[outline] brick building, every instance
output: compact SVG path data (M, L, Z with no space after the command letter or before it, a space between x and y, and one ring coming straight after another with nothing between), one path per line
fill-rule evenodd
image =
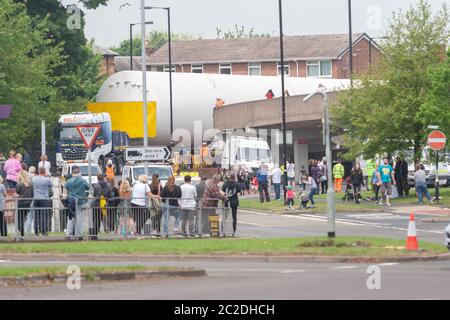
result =
M94 53L101 55L103 58L101 62L100 69L100 71L101 75L105 75L110 76L116 72L115 59L118 55L119 54L109 49L96 45L94 45L93 49Z
M278 37L263 37L261 38L185 40L173 41L172 46L172 56L173 72L179 72L206 73L263 76L275 76L280 75L281 69ZM298 77L321 77L341 79L349 78L349 57L348 34L331 34L326 35L296 36L286 36L284 41L285 51L285 62L284 71L287 76ZM360 33L353 36L353 65L354 73L363 72L368 68L370 61L376 62L380 55L380 50L376 43L366 33ZM153 71L168 71L168 43L156 51L148 53L149 57L147 69Z

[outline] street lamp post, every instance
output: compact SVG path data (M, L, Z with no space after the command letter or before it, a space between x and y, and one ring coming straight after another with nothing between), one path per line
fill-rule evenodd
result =
M143 146L148 148L148 121L147 98L147 70L146 61L145 42L146 28L145 19L146 21L145 12L145 0L141 0L141 41L142 75L143 102ZM148 176L148 163L149 162L145 161L145 175Z
M172 140L173 128L173 92L172 71L172 49L171 28L171 14L170 7L154 7L150 6L152 7L146 7L146 9L156 9L165 10L167 11L168 27L168 39L169 71L169 89L170 109L170 130L171 138Z
M279 17L280 45L281 67L281 89L282 93L281 97L282 121L283 148L283 160L284 170L283 174L284 178L283 185L283 191L285 202L286 200L287 175L287 143L286 138L287 140L286 127L286 102L285 95L284 60L284 54L283 31L283 19L282 4L282 0L279 0Z
M348 12L349 32L349 71L351 87L353 87L353 44L352 25L352 1L348 0Z
M130 70L133 70L133 28L135 25L139 25L142 23L133 23L131 24L130 25L130 38L129 42L130 48L129 46L130 64ZM145 22L146 25L149 25L154 23L151 21Z
M318 94L322 95L323 99L324 117L325 123L324 127L326 144L327 175L327 181L328 185L327 194L327 205L328 227L328 238L335 238L336 234L335 229L335 193L332 181L332 153L331 142L330 123L328 103L328 96L324 88L318 88L318 89L306 97L305 97L303 101L306 102L310 100L314 95Z

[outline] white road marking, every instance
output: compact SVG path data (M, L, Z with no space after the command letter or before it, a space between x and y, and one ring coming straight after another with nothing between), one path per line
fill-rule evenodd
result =
M285 274L300 273L305 272L305 270L283 270L281 271L280 272L280 273Z
M392 266L399 265L399 263L398 263L392 262L394 263L385 263L377 264L380 266Z
M366 226L384 229L387 229L401 231L406 231L409 229L406 227L395 227L388 224L377 223L375 222L360 221L338 218L336 220L336 224L356 226ZM281 217L306 221L311 221L326 222L328 218L327 217L307 214L303 214L299 215L276 215L276 217ZM267 213L259 212L245 211L246 213L264 216L274 216L274 213ZM421 229L417 229L417 232L431 233L438 234L442 234L442 231L426 230ZM264 225L256 225L261 227ZM249 221L247 224L251 224Z
M337 267L333 267L330 269L337 270L343 270L356 269L359 267L357 266L341 266Z

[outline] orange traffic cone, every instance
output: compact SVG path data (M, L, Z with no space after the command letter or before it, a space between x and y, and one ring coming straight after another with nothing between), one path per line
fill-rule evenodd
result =
M412 212L410 215L408 231L407 239L406 244L406 249L409 250L418 250L418 243L416 233L416 228L414 215Z

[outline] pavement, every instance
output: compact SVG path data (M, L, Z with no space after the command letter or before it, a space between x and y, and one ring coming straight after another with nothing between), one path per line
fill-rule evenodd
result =
M448 299L450 292L450 261L401 263L394 262L379 264L301 263L234 262L212 261L206 260L188 262L170 261L143 262L144 265L167 265L200 268L206 269L207 277L181 279L177 278L140 281L101 283L81 283L81 290L70 290L64 285L30 287L24 288L0 288L0 299L83 299L87 300L100 299L163 300L167 299L194 300L209 300L250 299L254 300L283 299L291 300L308 299ZM48 262L4 262L0 265L35 264L48 264ZM100 263L71 261L71 264L78 264L83 270L83 265L94 265ZM110 264L127 264L126 260L121 263L115 262ZM379 278L373 281L374 275Z

